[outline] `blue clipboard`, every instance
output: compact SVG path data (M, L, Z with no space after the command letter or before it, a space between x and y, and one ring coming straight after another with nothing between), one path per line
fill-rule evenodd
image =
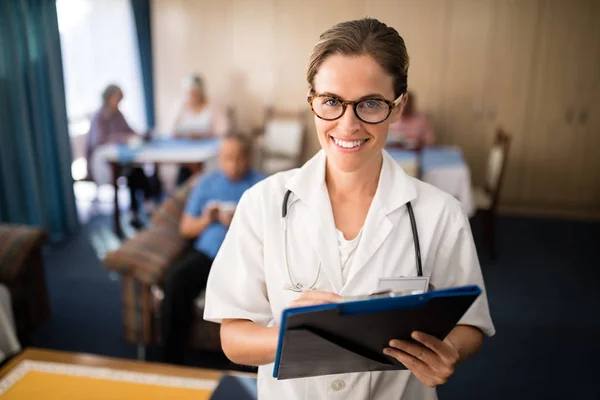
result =
M386 355L382 352L391 339L412 340L410 336L413 331L422 331L443 340L482 292L478 286L472 285L431 291L425 293L395 297L389 297L347 302L285 309L282 315L278 345L273 372L273 376L279 380L344 373L372 371L401 370L407 368L394 358Z
M210 400L258 400L257 385L257 380L254 378L246 376L225 375L220 381L216 389L211 395Z

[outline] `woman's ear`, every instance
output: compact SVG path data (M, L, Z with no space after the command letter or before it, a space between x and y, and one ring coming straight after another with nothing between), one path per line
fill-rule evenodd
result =
M394 123L400 120L401 117L405 106L407 101L408 95L409 94L405 93L400 101L397 106L394 107L390 116L390 123Z

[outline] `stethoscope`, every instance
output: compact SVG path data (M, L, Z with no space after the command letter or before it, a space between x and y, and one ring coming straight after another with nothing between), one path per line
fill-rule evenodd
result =
M292 193L290 189L285 193L282 205L282 228L284 232L284 254L289 282L289 284L285 286L285 289L297 292L301 292L304 290L315 290L321 271L321 263L319 262L316 276L312 284L306 288L300 283L295 282L292 276L291 272L287 240L287 226L286 222L289 211L288 208L288 202L289 198ZM411 203L409 201L406 205L410 219L414 245L416 260L416 269L419 277L423 277L422 268L421 257L419 240L417 228L413 210Z

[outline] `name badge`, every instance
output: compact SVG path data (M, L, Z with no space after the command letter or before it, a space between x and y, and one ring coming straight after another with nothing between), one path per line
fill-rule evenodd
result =
M378 281L377 291L383 291L390 290L396 292L402 292L407 291L420 290L424 292L427 292L429 288L429 284L430 276L424 276L422 277L408 277L386 278L379 278Z

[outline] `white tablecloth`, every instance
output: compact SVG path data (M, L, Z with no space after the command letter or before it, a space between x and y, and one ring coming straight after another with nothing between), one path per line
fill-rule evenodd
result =
M137 164L144 163L158 163L173 164L194 163L198 162L214 164L218 151L218 141L211 139L193 141L184 139L163 139L148 143L136 148L125 145L112 144L108 144L100 146L93 152L91 161L94 174L94 181L99 185L112 183L112 172L108 162L118 162L122 164L126 164L134 162Z
M469 217L473 216L476 210L473 199L470 170L459 148L453 147L438 147L423 149L421 157L422 180L433 185L457 198L460 202L463 210ZM390 154L405 170L410 176L416 176L418 169L417 157L415 152L409 150L387 149Z
M434 168L423 174L422 180L439 188L452 195L460 201L463 210L470 218L475 214L475 209L471 184L471 180L470 171L466 165L461 166Z

